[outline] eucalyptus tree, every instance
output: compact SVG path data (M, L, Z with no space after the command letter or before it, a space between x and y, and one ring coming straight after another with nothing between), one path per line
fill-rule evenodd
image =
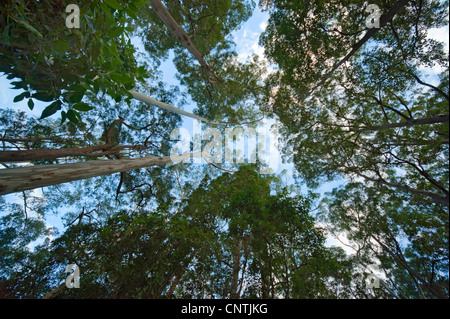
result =
M212 181L207 176L186 202L183 212L187 216L188 224L205 226L202 232L210 250L199 249L192 264L183 279L185 284L179 290L179 297L262 298L332 298L348 296L351 289L339 291L336 287L346 285L350 280L350 275L346 258L339 250L324 248L325 239L322 229L316 225L309 212L311 203L311 198L300 196L290 196L287 189L280 187L280 181L277 177L261 176L255 171L255 167L246 165L240 167L238 171L233 173L226 172Z
M382 283L378 288L390 298L448 298L449 292L449 224L448 215L443 211L439 204L428 204L413 201L408 193L404 191L400 195L385 186L379 187L372 187L357 183L353 183L335 190L327 197L324 214L325 220L329 226L329 231L338 236L345 235L354 251L357 262L365 266L376 265L378 269L377 275Z
M94 298L331 298L351 296L352 291L349 285L352 265L340 249L325 248L323 231L309 214L310 199L301 196L291 197L276 178L259 175L254 166L243 166L235 173L225 173L215 179L205 176L200 186L192 191L180 207L175 210L160 205L152 210L145 208L117 211L105 218L90 221L87 217L74 220L63 234L51 243L36 250L43 258L32 258L8 277L10 291L3 297ZM76 263L82 271L80 289L65 289L64 285L66 264ZM29 285L36 281L39 285Z
M45 7L43 2L6 3L1 5L1 25L3 33L0 56L2 70L15 89L23 90L14 98L14 102L26 100L29 108L34 109L36 100L51 103L44 108L39 123L35 118L27 121L22 113L17 121L7 121L13 113L4 113L1 161L6 168L0 172L2 194L14 191L26 193L26 189L48 186L41 190L47 204L46 210L60 212L67 208L65 225L70 227L87 222L106 222L121 208L136 210L164 209L171 210L174 200L172 189L175 179L169 172L173 158L165 157L171 144L167 136L180 121L178 114L202 120L206 118L182 110L172 104L183 105L175 97L180 91L167 87L158 79L159 74L154 66L159 54L150 55L145 62L137 62L137 53L131 42L131 36L139 36L140 30L134 25L158 25L164 28L154 40L164 43L164 35L171 27L160 16L149 24L144 15L147 7L152 13L157 11L157 0L150 7L142 1L108 1L80 2L80 29L67 27L65 9L69 3L62 1ZM193 37L197 49L221 52L221 46L230 55L230 46L224 38L250 15L250 2L231 1L227 2L210 2L207 7L198 3L183 3L184 18L190 15L190 26L197 29L199 37ZM56 264L54 260L41 268L42 272L32 272L35 265L21 269L26 282L42 282ZM186 79L193 75L203 81L204 68L190 68L192 50L177 61L184 60ZM22 296L36 296L52 287L54 282L33 288ZM240 64L234 64L221 72L240 72ZM172 10L168 1L169 14L179 18L182 28L187 26ZM206 16L211 9L221 17L211 19ZM172 294L178 280L171 283L166 295ZM61 122L51 120L60 110ZM175 38L181 52L185 43ZM76 235L68 234L67 241L72 240ZM35 251L48 252L44 246ZM202 18L195 16L200 8ZM227 110L231 112L234 108L230 103ZM19 167L15 162L27 162ZM153 165L161 165L154 169L147 169ZM247 79L241 76L241 83ZM119 172L121 177L112 175Z
M149 56L154 57L153 62L157 65L168 58L170 52L174 52L174 61L177 72L177 77L188 95L196 104L196 113L211 120L225 124L235 124L261 118L256 106L260 105L262 93L261 75L265 73L264 66L261 61L238 62L231 33L250 17L254 8L254 2L230 0L222 1L168 1L165 6L167 13L178 23L177 32L171 31L154 9L155 3L160 1L152 1L150 6L143 9L140 19L136 21L138 33L143 34L144 42L144 47ZM179 32L183 32L191 45L182 42ZM189 47L194 47L196 51L202 52L200 60L197 53L192 53ZM160 38L154 34L165 35Z
M367 182L381 184L399 190L406 190L423 200L444 204L448 203L448 60L442 43L429 37L429 29L442 27L448 24L446 1L414 1L372 2L380 9L379 28L373 28L366 5L356 1L320 1L316 3L300 1L267 1L263 3L270 14L268 26L260 39L268 56L280 69L267 79L267 101L283 123L286 156L294 161L301 176L313 187L321 180L341 175L353 178L364 178ZM433 65L441 71L431 79L426 79L427 69Z
M142 94L142 90L155 91L154 83L144 83L154 69L145 69L144 65L150 67L168 48L163 46L142 65L138 66L135 49L130 41L131 35L149 36L145 32L141 32L142 26L163 28L176 35L170 45L187 49L202 65L201 69L190 68L190 57L181 52L178 62L183 61L185 78L204 74L207 67L199 57L198 48L208 52L214 49L221 54L230 50L225 37L250 15L251 3L236 1L203 4L191 3L177 4L177 9L182 8L183 16L176 15L170 3L167 8L159 1L152 1L148 6L141 1L129 2L105 1L96 6L96 2L80 3L82 26L80 30L67 28L63 23L63 15L58 10L66 4L61 2L54 11L55 18L44 21L44 15L49 14L36 3L24 3L20 6L5 5L3 9L6 42L1 45L11 48L1 54L4 61L4 71L10 80L17 77L21 80L12 82L15 88L26 90L14 99L15 103L27 98L29 107L34 108L33 99L53 102L44 109L41 118L48 117L65 107L61 112L62 123L68 118L73 124L81 121L80 111L88 112L101 107L96 105L96 99L99 94L113 99L123 107L125 102L130 108L132 99L176 113L189 116L210 123L218 123L182 110L167 103ZM159 156L124 159L122 152L146 150L149 145L118 145L112 136L118 132L119 127L132 128L121 117L110 120L102 142L84 147L57 149L13 150L3 151L1 157L2 162L48 160L65 156L90 158L108 156L121 157L115 161L70 163L44 167L22 167L2 171L1 193L6 193L98 176L158 165L166 165L172 162L172 158ZM54 65L60 68L58 75L62 81L51 85L28 74L21 56L26 56L35 69L51 72ZM245 99L248 94L242 89L241 97L236 97L234 103L229 103L230 99L226 97L227 112L233 114L237 101ZM199 45L191 41L183 27L187 28L186 19L190 19L189 26L201 32L192 37ZM30 40L37 47L24 52L19 47ZM220 17L219 21L208 18L206 12L211 9ZM225 69L225 73L239 72L240 66L236 65L231 68ZM63 66L68 70L73 68L78 71L66 76ZM164 37L156 37L151 41L164 43ZM229 90L241 86L235 85L225 92L228 97L234 94ZM212 24L211 30L206 35L203 31ZM150 24L146 15L155 18ZM34 32L24 37L25 30ZM252 74L251 70L245 69L247 76ZM110 28L105 32L103 23ZM83 69L76 68L81 62ZM247 105L246 113L252 112ZM238 75L244 83L246 78ZM44 85L52 89L43 90ZM30 9L37 9L33 15ZM237 110L241 117L243 110ZM15 135L15 140L23 138ZM178 24L174 17L180 20Z
M15 89L20 89L24 92L16 96L15 101L27 99L30 108L34 108L34 101L52 102L43 110L42 117L46 117L60 111L63 120L67 119L75 122L81 119L79 111L86 111L94 107L81 102L86 92L104 92L117 101L130 96L126 92L133 88L135 82L143 81L147 73L143 67L138 65L134 56L135 49L130 40L131 28L127 26L127 19L133 18L145 1L114 1L82 1L77 3L77 9L73 9L72 13L77 15L78 25L70 25L70 1L13 1L3 2L0 7L2 19L0 23L3 34L0 47L1 69L12 82Z

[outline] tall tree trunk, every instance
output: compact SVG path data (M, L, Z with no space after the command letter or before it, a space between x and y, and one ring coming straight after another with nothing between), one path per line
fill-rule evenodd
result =
M260 268L262 296L260 296L264 299L268 299L270 295L271 275L270 262L271 262L267 245L267 241L265 244L266 248L262 253L262 257L259 262Z
M214 83L212 79L217 79L217 77L211 70L200 51L196 47L187 34L176 21L160 0L151 0L151 5L156 14L175 36L180 42L195 58L199 62L206 74L210 83Z
M109 175L115 173L147 167L162 165L166 165L174 162L178 162L191 157L197 157L201 156L201 152L196 153L186 153L181 155L161 157L148 156L132 159L108 160L96 160L74 163L27 166L8 169L0 169L0 195L63 183L83 179L99 176Z
M243 241L244 240L240 239L236 248L234 251L233 256L232 273L233 273L232 277L230 297L232 299L237 299L239 298L238 285L239 280L240 262L241 252Z
M173 294L173 293L180 282L181 279L184 274L187 270L192 260L196 254L197 251L194 247L194 249L188 258L187 262L186 263L179 273L172 282L167 292L165 297L168 299L170 299Z
M9 151L0 151L0 162L23 162L28 161L47 160L51 160L63 157L84 156L95 156L94 152L101 151L108 151L110 147L107 143L102 145L93 146L81 148L72 148L50 149L21 150Z

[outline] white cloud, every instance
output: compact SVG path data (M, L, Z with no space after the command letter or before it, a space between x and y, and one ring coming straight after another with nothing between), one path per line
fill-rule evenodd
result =
M439 28L433 28L428 30L428 38L444 43L444 49L447 54L449 53L449 26ZM422 71L425 77L423 80L425 80L429 83L436 86L439 85L440 82L437 75L444 71L443 67L437 64L436 64L431 67L427 67L425 66L419 67L419 70Z
M234 32L234 40L237 46L236 48L238 53L238 61L244 62L248 59L254 54L258 55L261 60L264 56L264 48L258 44L261 32L265 30L267 26L267 22L269 18L269 14L260 11L256 8L252 16L242 27L242 28Z
M259 29L260 27L261 31L265 31L267 26L267 20L265 20L259 24Z
M237 45L238 59L239 61L244 62L254 54L256 54L262 58L264 55L264 49L258 44L259 38L260 33L253 31L248 28L244 29L235 34L234 39Z
M428 37L444 43L444 48L447 53L449 52L449 27L447 24L447 26L440 28L433 28L428 30Z

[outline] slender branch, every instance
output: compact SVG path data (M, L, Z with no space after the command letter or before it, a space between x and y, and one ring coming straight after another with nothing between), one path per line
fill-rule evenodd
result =
M374 182L378 184L382 184L388 186L389 186L407 191L413 194L429 197L430 198L437 203L443 204L448 206L449 204L449 197L448 195L446 196L428 191L411 188L411 187L394 183L389 182L385 180L380 177L379 179L370 177L367 176L358 172L353 172L356 174L366 179L367 180Z
M437 181L422 168L415 164L409 161L400 158L394 154L390 151L389 150L389 154L401 162L409 165L419 172L419 174L423 176L423 177L442 191L448 196L449 195L449 191Z
M234 171L223 168L217 165L212 162L210 162L205 158L207 157L203 157L204 160L210 165L214 166L214 167L224 171L227 172L234 173L238 171Z
M42 299L50 299L56 295L57 294L65 287L65 283L62 284L56 288L44 295Z
M407 111L410 119L414 118L413 117L412 113L408 106L399 96L392 92L390 92L405 108Z
M405 121L401 122L387 124L376 126L367 126L357 129L358 132L366 131L379 130L385 130L394 128L412 126L421 125L425 125L443 123L449 122L449 114L443 114L439 115L425 118L415 119L409 119Z
M173 106L163 102L161 102L153 98L147 96L143 94L137 92L133 90L132 90L128 92L130 92L136 100L138 100L147 104L152 105L165 110L176 113L180 115L184 115L201 121L213 124L219 124L219 123L211 121L207 119L197 115L177 108Z
M418 83L431 88L435 91L441 95L448 101L449 101L449 95L444 92L439 88L428 83L423 82L418 76L412 73L412 75L416 80Z
M411 119L412 118L410 118L394 108L390 106L385 104L382 100L374 96L369 96L372 98L382 107L385 107L392 111L403 118L407 120L407 121Z

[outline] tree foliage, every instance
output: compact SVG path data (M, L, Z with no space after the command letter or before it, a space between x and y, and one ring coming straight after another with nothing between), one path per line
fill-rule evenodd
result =
M73 122L78 122L81 118L78 112L91 110L93 106L83 103L83 96L88 92L106 94L117 101L130 97L127 91L134 87L135 81L144 81L146 74L144 67L139 67L134 56L135 49L130 40L132 28L128 27L128 20L136 15L144 1L83 1L78 3L80 18L79 28L68 28L65 20L70 18L65 10L71 1L8 1L1 6L1 20L0 25L2 30L1 53L1 71L6 74L8 79L14 79L13 88L25 91L15 97L15 102L27 98L29 107L34 108L34 101L52 102L42 111L42 119L61 110L63 122L66 118Z
M311 200L300 196L290 198L285 191L274 192L273 183L277 179L261 177L253 167L244 166L235 174L226 173L212 181L207 175L201 186L193 191L180 210L173 212L158 209L152 212L140 210L118 212L97 222L88 222L86 218L70 225L63 235L52 242L46 258L33 265L33 275L28 264L19 270L11 279L16 284L13 296L39 297L55 288L64 275L65 265L75 263L82 269L81 280L82 289L63 290L55 297L62 298L206 298L323 298L338 297L337 287L350 281L349 272L340 262L346 259L340 250L324 248L324 238L322 230L316 226L308 211ZM25 285L32 279L41 283L34 291ZM327 283L332 278L334 286Z
M356 52L352 50L358 43L362 35L371 32L365 25L367 17L363 6L351 2L333 1L314 4L299 1L270 1L271 17L267 29L261 39L269 57L281 68L266 81L272 89L266 98L282 122L286 144L286 156L294 161L301 177L311 185L317 185L320 177L330 179L340 174L354 178L358 177L399 189L406 189L425 200L443 203L448 203L448 64L442 44L428 37L427 29L440 27L448 23L446 15L446 4L435 1L410 1L396 9L396 14ZM431 66L439 67L441 72L437 78L438 84L433 85L424 80L422 69ZM387 12L399 3L386 4L379 2L381 12ZM346 62L335 69L343 57L351 53ZM436 115L443 115L443 123L437 120ZM414 125L416 119L422 125Z

